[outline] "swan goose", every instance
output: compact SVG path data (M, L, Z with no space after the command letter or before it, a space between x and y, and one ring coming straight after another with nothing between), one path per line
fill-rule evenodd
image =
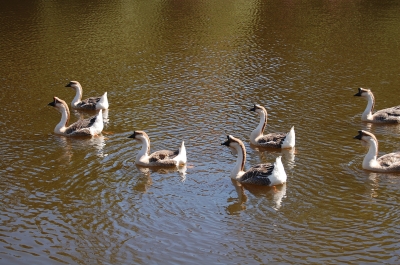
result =
M250 141L253 145L262 147L285 148L293 148L295 145L295 136L294 125L288 133L271 133L263 135L264 130L267 124L267 112L265 108L257 104L254 104L254 107L249 110L253 111L259 114L260 118L260 121L256 129L251 132L250 137Z
M106 92L100 97L92 97L82 100L82 96L83 92L82 87L80 83L76 81L71 81L64 87L69 87L73 88L76 92L76 94L74 98L71 103L72 108L79 109L91 110L100 109L108 109L109 105L107 96L107 92Z
M281 161L281 156L277 157L275 163L260 164L252 167L248 171L244 171L244 168L246 160L246 150L244 145L242 141L230 135L227 137L227 141L221 144L229 147L237 157L236 163L230 175L231 178L241 183L246 184L252 184L268 186L273 186L282 184L286 182L287 178L283 165Z
M56 126L53 133L60 134L66 136L90 136L97 135L101 133L103 129L104 124L103 126L102 110L100 109L96 116L86 119L81 119L74 123L68 126L68 124L70 117L70 112L67 103L63 100L59 99L58 97L54 97L52 103L51 101L48 105L53 107L58 110L61 114L61 120Z
M150 139L148 135L143 131L134 131L134 133L127 138L132 138L137 140L142 143L142 147L136 157L135 163L138 165L147 166L180 166L186 164L187 160L186 153L186 149L183 140L179 149L175 151L163 150L157 151L151 154L150 153Z
M391 108L387 108L382 110L377 111L374 113L372 113L374 109L375 101L374 95L370 89L359 88L358 90L360 91L353 96L358 96L367 99L368 103L366 108L363 113L361 118L362 120L363 121L375 123L400 123L400 106L396 106Z
M354 138L365 142L369 144L369 148L368 152L363 160L362 167L367 170L378 172L400 172L400 152L397 152L386 154L378 158L378 141L376 137L372 133L362 130L360 130L358 135L354 137Z

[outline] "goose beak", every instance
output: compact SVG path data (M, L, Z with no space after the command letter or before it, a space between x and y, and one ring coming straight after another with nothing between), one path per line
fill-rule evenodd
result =
M69 83L64 87L71 87L71 83Z
M360 131L358 135L353 137L353 139L356 139L361 140L362 138L362 134Z
M354 94L354 96L361 96L362 93L360 87L358 93Z
M54 96L54 100L51 102L47 104L50 106L55 107L56 102L56 98Z
M256 105L254 104L253 108L249 109L249 111L255 111L256 109Z
M230 137L228 134L227 139L228 140L222 143L220 144L223 145L228 146L229 148L230 141Z
M135 139L136 134L135 130L134 133L127 138L131 138Z

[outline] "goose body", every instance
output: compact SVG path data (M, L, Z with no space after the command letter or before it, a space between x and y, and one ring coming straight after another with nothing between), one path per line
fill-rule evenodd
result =
M165 150L161 150L150 154L150 140L147 134L143 131L134 131L134 133L127 138L132 138L138 140L142 143L142 147L136 157L135 163L138 165L147 166L180 166L186 164L187 159L185 146L183 140L179 149L175 151Z
M369 89L359 88L359 91L353 96L359 96L364 98L368 101L367 106L363 113L361 118L362 120L363 121L375 123L400 123L400 106L396 106L391 108L387 108L382 110L377 111L373 113L375 103L375 99L373 94L371 90Z
M246 158L246 150L244 145L242 141L230 135L229 134L227 141L221 144L227 146L232 149L233 153L237 154L237 158L236 163L230 175L231 178L241 183L246 184L251 184L269 186L273 186L282 184L286 182L287 178L283 165L281 161L281 156L277 157L275 163L271 163L261 164L251 167L248 171L244 171L244 169Z
M353 138L355 138L365 142L369 144L369 149L366 155L363 160L362 167L367 170L378 172L400 172L400 152L396 152L387 154L380 157L378 157L378 142L375 136L371 133L366 131L360 130L358 135Z
M294 125L288 133L271 133L264 135L263 134L265 128L267 123L267 112L265 108L259 105L255 104L254 103L254 107L249 110L253 111L259 114L260 118L260 122L256 128L250 135L250 142L254 145L262 147L283 148L293 148L295 145L295 136Z
M74 123L68 126L68 124L70 117L70 112L68 106L66 102L54 96L54 100L48 104L58 110L61 114L61 120L56 126L53 133L60 134L66 136L90 136L97 135L101 133L103 129L104 124L103 126L102 110L99 111L97 115L87 119L81 119Z
M82 100L82 96L83 92L82 87L80 83L76 81L70 81L66 86L66 87L70 87L74 89L76 92L76 94L74 98L71 103L72 108L79 109L87 110L104 109L108 109L109 105L107 96L107 92L106 92L100 97L92 97Z

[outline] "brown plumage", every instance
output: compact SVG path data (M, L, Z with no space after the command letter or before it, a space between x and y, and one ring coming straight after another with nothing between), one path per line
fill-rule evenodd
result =
M287 133L283 133L279 132L280 133L270 133L261 137L257 139L258 146L265 147L280 148L285 139L287 135Z
M239 182L247 184L264 185L268 186L271 185L271 181L269 178L273 171L274 167L274 165L270 163L265 163L267 164L260 164L252 167L241 176L238 180Z
M96 105L100 100L101 97L91 97L86 99L85 99L80 102L75 106L78 108L83 109L94 110L96 109Z

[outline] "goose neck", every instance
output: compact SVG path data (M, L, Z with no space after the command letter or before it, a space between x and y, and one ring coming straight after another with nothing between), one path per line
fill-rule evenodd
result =
M80 102L81 102L82 96L82 87L79 85L75 87L76 94L75 95L74 99L72 100L72 104L75 105Z
M374 108L375 100L373 95L370 91L367 96L367 102L368 100L367 106L362 115L362 120L371 120L372 118L372 113Z
M67 127L69 121L70 115L69 111L65 108L59 108L59 112L61 113L61 119L59 123L56 126L54 130L55 133L64 133Z
M231 173L231 178L236 179L243 175L244 171L244 167L246 159L246 152L244 148L237 144L236 143L233 147L237 152L237 159L234 167Z
M148 159L150 151L150 141L148 138L144 137L140 137L139 140L141 141L142 145L141 149L138 154L136 160L142 162L148 162Z
M258 125L255 130L253 130L250 136L250 139L253 144L255 144L256 139L260 136L262 136L266 126L267 122L267 114L263 111L262 110L259 114L260 120Z
M378 144L374 139L370 139L369 142L369 149L363 161L363 167L365 168L369 168L373 167L376 162L378 154Z

